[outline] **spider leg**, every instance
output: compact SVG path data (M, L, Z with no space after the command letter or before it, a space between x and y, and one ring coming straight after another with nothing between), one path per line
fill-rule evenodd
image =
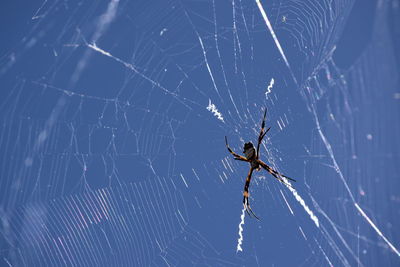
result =
M260 220L260 219L253 211L250 206L249 201L247 196L245 199L244 197L244 204L243 204L247 213L251 218L252 216L257 219Z
M262 141L267 132L269 131L271 127L270 127L265 131L264 132L265 125L265 121L266 117L267 107L264 112L263 121L262 121L260 133L258 138L257 153L257 160L259 157L259 149Z
M252 210L249 204L248 208L254 217L258 220L259 220L261 219L257 216L255 214Z
M247 204L245 199L244 197L243 205L245 209L245 210L249 217L252 217L247 207Z
M283 177L294 182L296 182L296 180L279 173L279 172L276 171L269 166L267 164L260 160L258 160L258 162L261 166L278 180L282 183L288 186L292 186L284 181L282 178Z
M225 135L225 140L226 146L229 152L233 155L235 160L245 161L248 162L248 159L238 154L233 151L232 150L229 146L228 143L227 138Z
M251 179L253 170L255 169L251 168L246 179L243 195L243 204L246 211L249 216L252 217L252 216L259 220L260 220L258 216L255 215L250 206L248 197L249 195L248 189L250 184Z

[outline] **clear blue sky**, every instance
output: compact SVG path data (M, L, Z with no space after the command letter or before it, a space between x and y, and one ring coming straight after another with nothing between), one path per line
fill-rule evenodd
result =
M400 261L400 234L398 228L400 206L399 153L400 119L399 52L394 49L400 45L399 1L283 1L218 1L19 1L3 1L0 10L0 254L0 266L192 266L397 266ZM246 215L240 232L243 189L249 165L233 159L225 148L224 135L234 151L241 154L245 142L251 141L256 144L264 108L268 109L266 126L271 128L261 148L261 159L280 172L297 180L291 188L281 184L265 171L254 172L250 187L250 203L260 221ZM241 251L237 251L239 235L243 236Z

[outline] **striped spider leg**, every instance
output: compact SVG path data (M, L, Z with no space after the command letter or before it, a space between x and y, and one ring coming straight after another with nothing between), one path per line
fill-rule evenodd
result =
M279 173L271 167L266 164L266 163L259 159L260 154L259 151L262 141L266 134L270 130L270 126L266 131L265 128L265 124L267 109L265 109L260 131L258 139L257 150L256 150L251 142L245 143L243 150L245 157L240 155L236 153L230 148L228 144L227 138L225 135L225 140L226 146L229 152L233 155L235 160L238 160L250 163L250 169L248 174L246 180L243 193L243 204L246 211L248 215L259 219L254 213L251 208L249 202L249 188L252 176L254 170L260 171L262 168L269 172L272 176L282 183L286 185L291 187L292 186L283 179L292 180L290 181L296 182L296 180Z

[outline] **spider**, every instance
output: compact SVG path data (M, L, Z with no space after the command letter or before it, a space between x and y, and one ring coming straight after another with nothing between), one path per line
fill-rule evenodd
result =
M295 182L297 181L284 175L279 173L266 164L266 163L259 159L259 151L260 145L264 137L271 127L269 127L265 132L265 122L267 110L266 108L265 110L262 123L260 133L258 138L257 151L255 149L252 143L250 142L244 144L243 152L245 157L240 155L236 153L230 148L228 144L227 138L225 135L225 140L226 146L229 152L233 155L235 160L244 161L250 163L250 169L247 176L244 188L243 197L243 204L246 211L249 216L253 215L256 219L260 220L259 219L252 210L249 203L249 192L248 190L252 176L254 170L260 171L262 168L269 172L274 177L279 181L285 185L290 186L290 184L286 183L282 177Z

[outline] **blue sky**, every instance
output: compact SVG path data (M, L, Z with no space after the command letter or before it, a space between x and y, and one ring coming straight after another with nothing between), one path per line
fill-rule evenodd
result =
M399 53L395 49L399 43L399 1L258 1L115 1L78 1L7 1L1 4L0 118L0 167L1 265L149 266L229 265L262 266L395 266L399 263L400 235L396 227L400 204L398 164L399 159ZM244 182L249 168L248 164L234 160L225 147L225 135L234 151L241 154L245 141L256 143L264 108L268 109L266 125L271 128L261 147L261 159L280 172L297 180L290 188L281 184L265 171L254 172L250 187L251 208L262 220L241 216ZM239 236L242 236L241 250L237 252Z

